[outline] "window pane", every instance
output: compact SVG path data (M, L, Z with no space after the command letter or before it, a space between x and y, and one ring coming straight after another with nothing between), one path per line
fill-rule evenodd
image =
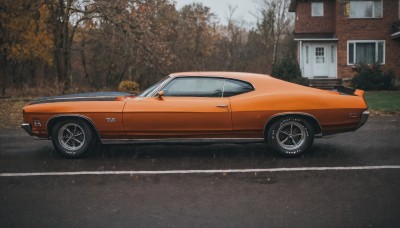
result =
M168 77L165 78L159 82L155 84L147 89L142 93L138 96L141 97L145 97L149 95L154 90L158 87L165 82L165 81L170 79L169 75Z
M357 43L356 46L356 59L357 63L372 64L376 63L375 62L375 43Z
M354 43L350 43L349 46L349 54L348 52L349 58L349 64L353 64L355 63L354 58Z
M379 42L378 45L378 63L383 64L384 62L384 44L383 42Z
M172 81L165 87L163 89L165 96L170 96L193 97L222 97L223 79L209 78L204 78L193 77L189 78L178 78Z
M312 16L323 16L324 14L324 7L323 2L313 2L312 5Z
M377 63L384 64L385 54L385 42L383 41L376 41L367 43L363 42L354 42L356 41L349 43L348 54L349 60L349 64L359 63L368 64L373 64ZM352 51L355 51L355 55L353 54L354 52Z
M316 59L316 63L325 63L325 51L324 47L316 47L315 52Z
M375 13L374 17L382 17L382 6L381 1L374 1L374 13Z
M382 15L382 1L380 0L371 0L367 1L357 0L351 0L350 3L350 18L362 18L381 17Z
M254 90L254 88L249 84L245 82L240 81L232 80L227 79L225 82L224 91L224 93L223 97L229 97L245 93L249 92Z

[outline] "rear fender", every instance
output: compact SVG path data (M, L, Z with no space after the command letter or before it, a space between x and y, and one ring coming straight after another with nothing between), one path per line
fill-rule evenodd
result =
M280 113L273 116L266 122L264 129L264 137L267 132L270 126L277 120L283 117L289 117L287 116L297 117L301 117L309 121L311 125L313 125L314 126L315 134L316 137L322 137L322 129L320 124L316 117L313 116L313 115L306 113L298 113L295 112L291 113Z

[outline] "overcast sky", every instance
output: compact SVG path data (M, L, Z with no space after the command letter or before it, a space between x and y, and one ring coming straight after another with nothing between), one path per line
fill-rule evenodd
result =
M212 12L216 14L222 24L226 24L227 18L229 15L228 5L232 5L233 7L238 6L235 12L234 17L236 19L243 19L250 23L248 26L251 26L255 24L256 20L255 16L252 16L258 11L256 10L257 4L257 0L174 0L177 4L177 8L179 9L183 6L195 2L201 3L206 6L210 7Z

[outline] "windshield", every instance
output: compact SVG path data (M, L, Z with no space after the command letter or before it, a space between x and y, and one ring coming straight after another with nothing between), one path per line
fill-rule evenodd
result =
M140 97L146 97L150 94L162 84L170 78L168 75L167 77L163 79L157 83L147 89L138 96Z

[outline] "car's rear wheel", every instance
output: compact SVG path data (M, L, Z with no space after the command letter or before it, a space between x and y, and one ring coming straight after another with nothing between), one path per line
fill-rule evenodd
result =
M93 147L96 140L91 129L88 124L84 121L77 119L68 119L56 123L52 131L52 140L53 144L58 152L64 156L68 158L77 158L85 156L90 152Z
M266 137L267 142L278 155L286 157L296 157L300 156L306 152L308 148L312 145L314 138L314 129L310 123L306 120L302 118L298 117L285 117L281 118L274 122L268 130Z

